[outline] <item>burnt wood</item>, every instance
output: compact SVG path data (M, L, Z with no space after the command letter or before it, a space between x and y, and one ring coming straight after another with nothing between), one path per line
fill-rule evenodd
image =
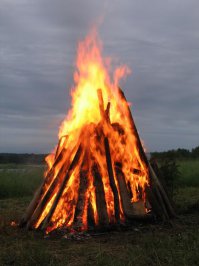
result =
M60 188L57 194L49 212L45 219L42 223L42 229L45 229L49 222L57 206L63 192L70 177L75 167L78 163L81 157L82 152L82 148L81 144L80 144L74 157L68 169L64 179L61 184Z
M49 170L46 176L41 185L34 195L34 196L25 213L20 222L20 225L18 226L22 227L26 226L27 223L31 217L38 206L41 200L45 193L45 189L46 185L49 185L52 181L54 173L54 170L57 165L62 159L65 154L65 149L63 149L58 156L53 164L52 168Z
M120 214L119 199L117 187L115 183L114 173L113 171L111 155L109 142L107 137L104 138L104 143L106 158L107 167L108 173L110 184L110 186L112 190L114 197L114 206L116 222L120 220Z
M88 204L87 216L87 220L88 228L90 227L94 228L95 224L94 212L91 201L91 195L89 195Z
M94 163L92 167L92 174L94 179L94 183L96 195L96 204L97 208L98 218L99 227L107 227L109 223L109 221L107 211L107 207L105 199L104 187L103 186L102 177L100 173L98 164L96 163Z
M49 185L48 189L45 193L43 197L39 200L39 202L27 224L27 228L33 228L40 216L44 210L47 204L52 197L56 188L60 183L62 180L64 174L69 166L69 161L66 161L62 166L56 177L54 178L53 182ZM74 153L74 148L68 155L68 160L69 160L73 153ZM43 185L43 189L45 188Z
M89 181L88 176L89 178L89 158L88 151L86 151L84 157L80 170L80 174L79 176L80 180L78 192L78 199L76 205L75 213L74 218L74 227L81 228L83 224L82 220L83 216L83 212L86 204L88 204L88 199L86 199L86 192L88 188Z

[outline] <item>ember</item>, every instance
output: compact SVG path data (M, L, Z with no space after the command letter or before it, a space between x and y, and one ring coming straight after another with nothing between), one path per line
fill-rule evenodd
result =
M119 80L131 72L127 66L117 67L112 80L108 74L109 63L107 59L103 59L101 55L101 45L94 30L84 41L79 43L77 58L77 70L74 75L75 87L72 91L72 107L62 125L59 131L59 142L54 153L49 155L46 159L48 167L43 183L36 193L21 222L21 226L29 228L45 229L46 233L58 228L64 227L70 230L83 231L91 228L105 228L112 225L126 222L132 219L143 218L148 218L154 215L167 219L175 214L166 194L152 168L148 162L132 117L129 105L122 91L118 85Z

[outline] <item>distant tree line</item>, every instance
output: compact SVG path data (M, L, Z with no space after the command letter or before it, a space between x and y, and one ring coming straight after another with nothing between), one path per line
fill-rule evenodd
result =
M152 152L151 155L152 158L160 159L164 159L168 158L173 159L195 159L199 158L199 145L191 150L183 149L180 148L176 150L170 150L162 152Z
M46 154L24 154L6 153L0 153L0 164L14 163L19 164L41 164L45 163L45 160Z

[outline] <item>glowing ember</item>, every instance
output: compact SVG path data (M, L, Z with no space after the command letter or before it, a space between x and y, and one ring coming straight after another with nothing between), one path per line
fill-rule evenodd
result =
M77 227L81 230L86 230L91 223L95 227L115 223L119 221L124 221L128 211L126 206L140 201L145 202L145 187L148 183L148 170L140 154L135 133L129 120L128 105L126 101L122 98L118 87L118 83L120 79L124 77L131 72L127 66L122 66L116 69L112 79L107 72L110 68L110 60L103 58L101 54L102 46L98 39L96 31L94 29L89 36L83 41L79 43L76 62L77 68L74 74L74 81L75 85L72 91L72 106L61 126L59 132L59 144L55 153L50 155L46 158L48 165L48 171L47 171L39 202L34 212L31 222L34 228L44 227L49 232L60 227L72 228ZM125 193L129 195L129 203L127 204Z

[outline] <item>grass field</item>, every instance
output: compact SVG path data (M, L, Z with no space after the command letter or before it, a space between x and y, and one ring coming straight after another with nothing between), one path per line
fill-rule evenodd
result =
M1 245L0 260L0 265L134 265L138 266L153 265L188 265L186 266L198 265L199 257L198 251L199 241L199 161L179 162L182 174L177 181L178 186L174 190L174 200L179 214L179 218L173 221L173 226L159 223L146 224L138 223L129 230L118 232L110 232L103 235L93 236L88 239L78 241L55 237L47 238L40 232L29 231L10 226L11 221L19 221L28 204L32 197L33 193L42 180L43 176L44 166L10 165L0 165L0 241Z

